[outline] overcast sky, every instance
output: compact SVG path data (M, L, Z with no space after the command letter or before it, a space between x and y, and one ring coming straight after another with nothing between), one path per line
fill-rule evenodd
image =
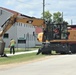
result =
M41 16L42 11L43 13L43 0L0 0L0 7L2 7L14 10L15 11L16 11L29 16L32 16L40 18ZM49 10L51 12L49 13L54 13L60 11L58 12L63 12L63 16L65 16L63 18L70 23L68 24L71 24L71 19L74 25L75 23L76 25L76 0L45 0L45 11Z

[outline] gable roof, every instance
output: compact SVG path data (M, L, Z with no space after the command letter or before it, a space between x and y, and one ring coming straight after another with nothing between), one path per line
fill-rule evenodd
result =
M5 10L14 14L18 13L19 16L28 17L28 18L32 18L32 17L25 15L13 10L2 7L0 7L0 8Z
M0 7L1 8L14 14L17 13L19 13L20 15L20 13L9 9L2 7Z

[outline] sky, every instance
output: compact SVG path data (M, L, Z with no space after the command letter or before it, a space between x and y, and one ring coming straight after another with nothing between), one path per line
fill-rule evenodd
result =
M41 18L42 15L41 14L43 11L43 0L0 0L0 7L2 7L13 10L26 15L33 17ZM62 13L63 11L63 16L64 20L68 22L69 24L73 23L71 24L76 25L76 0L45 0L45 11L49 10L51 14L58 12L58 11Z

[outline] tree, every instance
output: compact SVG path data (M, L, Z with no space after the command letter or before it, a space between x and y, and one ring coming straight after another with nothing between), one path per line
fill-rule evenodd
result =
M53 22L60 23L66 23L64 24L68 23L67 24L69 23L63 19L63 14L59 12L55 12L57 13L53 13Z
M44 18L46 21L50 21L48 20L52 21L51 16L52 18L52 14L48 11L45 11L44 13ZM43 16L42 16L41 18L43 18ZM43 12L42 14L43 15Z
M63 18L63 14L60 12L53 13L53 16L49 11L45 11L44 14L44 17L45 21L49 22L50 21L51 22L60 23L64 22L62 23L67 23L68 24L68 22L66 22ZM43 16L42 16L41 18L43 18ZM43 15L43 12L42 14Z
M53 21L59 23L63 22L63 18L61 13L59 12L55 12L57 13L53 13Z

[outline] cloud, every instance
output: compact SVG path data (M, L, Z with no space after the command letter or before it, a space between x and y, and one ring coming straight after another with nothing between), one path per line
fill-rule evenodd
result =
M17 11L26 15L39 17L40 19L41 16L42 11L43 13L43 0L38 0L40 1L36 0L12 0L12 3L11 0L4 0L6 1L3 0L3 2L0 2L0 3L4 3L4 6L9 8L10 9ZM67 19L65 20L70 21L72 18L74 21L74 23L76 23L75 18L76 20L76 10L75 12L76 8L76 0L45 0L45 11L48 10L51 12L49 13L54 13L58 11L65 13L64 14L64 19Z
M34 2L32 4L32 1L28 2L29 1L23 2L16 2L17 4L15 6L14 10L15 10L26 15L34 16L38 16L36 17L40 16L39 13L41 14L42 8L41 9L42 5L42 4L41 0L38 4L37 1L33 0Z
M16 0L12 0L12 3L11 0L7 0L6 2L5 0L5 5L14 5L15 4Z

